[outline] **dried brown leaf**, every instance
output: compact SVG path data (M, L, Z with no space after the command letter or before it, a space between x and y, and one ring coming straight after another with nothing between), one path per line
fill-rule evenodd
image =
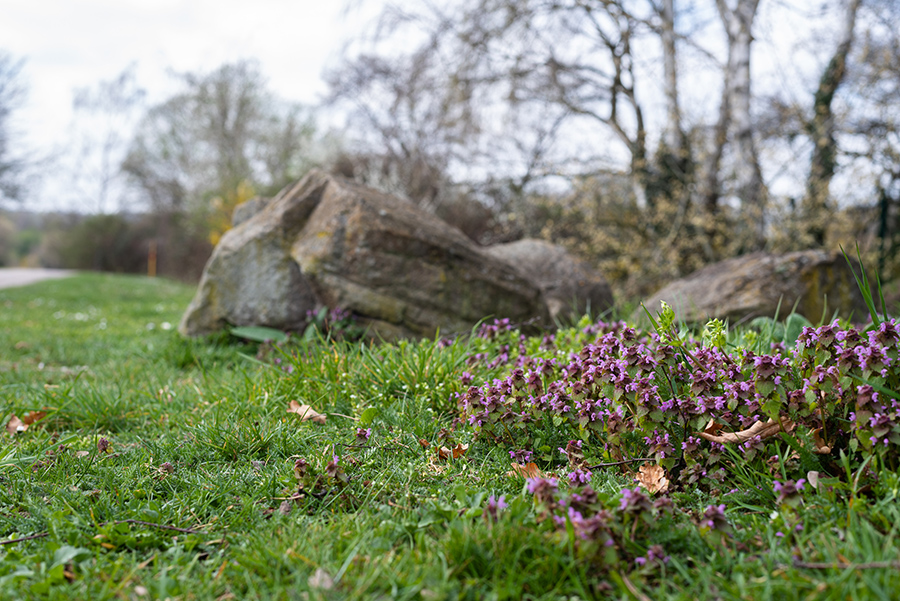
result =
M443 446L437 449L437 455L442 460L457 459L465 455L468 449L469 445L457 444L453 449Z
M450 466L440 464L441 459L437 456L433 455L429 460L427 465L431 471L438 474L442 474L448 470Z
M815 446L812 453L819 454L830 454L832 450L832 446L828 445L821 436L822 428L817 428L811 431L811 432Z
M506 473L506 476L516 478L520 477L526 479L543 477L543 474L534 462L529 462L523 465L522 465L515 462L511 463L512 470Z
M42 411L33 411L24 415L21 419L22 423L27 426L32 424L46 417L46 412Z
M723 425L718 423L714 420L710 420L709 424L707 426L704 430L704 433L711 435L715 435L717 432L723 428Z
M8 434L13 435L24 432L28 429L29 426L46 417L46 412L40 411L33 411L25 414L22 418L12 415L6 426L6 430Z
M649 464L645 464L640 467L639 474L634 478L639 483L651 494L667 492L670 484L663 467L658 465Z
M320 414L308 405L299 403L295 400L291 400L287 413L295 413L301 416L301 421L311 421L318 424L325 424L327 417L325 414Z
M8 434L13 435L27 430L28 426L23 423L16 415L12 415L9 421L6 426L6 430Z

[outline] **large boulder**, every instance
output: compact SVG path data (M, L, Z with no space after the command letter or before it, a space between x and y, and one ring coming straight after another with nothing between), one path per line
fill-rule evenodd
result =
M488 253L512 265L529 280L537 284L541 290L551 317L554 321L564 321L590 313L597 315L612 307L614 301L611 288L604 278L587 263L572 256L562 247L543 240L533 239L524 239L518 241L486 247Z
M270 203L271 199L257 196L250 199L236 206L233 211L232 216L232 227L236 227L243 223L262 211Z
M299 330L305 326L308 312L321 306L341 307L355 314L371 327L371 333L389 338L465 331L487 316L507 317L517 322L532 320L549 323L549 314L539 287L512 266L480 249L458 230L407 201L315 171L288 188L223 236L205 269L198 291L182 320L179 330L186 335L206 334L230 325L264 325L285 330Z
M227 325L262 325L284 330L298 330L306 324L307 312L316 309L317 298L290 254L291 245L318 204L330 180L321 174L314 173L299 182L286 188L260 210L223 235L204 269L197 293L184 314L179 327L181 333L191 336L207 334L223 329Z
M824 316L828 320L835 311L842 317L864 320L868 317L867 308L847 263L841 254L810 250L777 255L759 252L730 259L710 265L666 286L643 303L654 315L659 309L661 300L666 301L674 310L678 319L688 322L700 322L712 318L728 319L732 324L760 316L778 318L785 318L796 304L796 312L814 323ZM638 310L633 317L638 321L644 321L643 310Z
M507 263L491 256L478 247L459 231L432 214L424 212L408 201L334 178L292 248L292 255L322 302L329 307L342 307L366 319L378 334L391 338L408 335L434 335L437 329L447 333L465 331L487 316L506 317L520 323L535 318L546 323L549 316L539 288Z

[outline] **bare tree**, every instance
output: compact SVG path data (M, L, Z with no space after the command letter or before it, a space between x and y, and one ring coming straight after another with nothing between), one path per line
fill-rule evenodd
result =
M834 175L837 164L837 152L835 134L835 118L832 105L836 93L845 78L848 59L853 41L856 19L862 0L847 0L842 29L833 54L820 77L818 87L814 95L812 115L807 125L813 148L803 205L803 220L810 242L815 246L823 246L825 237L829 199L829 185Z
M635 194L645 204L649 170L643 108L637 99L633 40L652 31L643 20L655 12L651 2L640 5L646 15L635 16L614 2L593 3L540 0L470 0L447 9L428 3L428 9L412 15L395 7L384 14L381 31L425 30L423 44L404 58L364 57L352 61L355 74L363 73L369 90L380 82L386 92L382 104L392 110L379 112L376 98L357 94L346 82L360 80L342 71L332 78L336 98L358 99L362 124L375 127L387 141L409 133L410 119L399 118L397 107L417 109L416 129L446 132L436 136L418 136L416 142L429 149L421 154L444 163L457 179L462 173L470 186L480 179L480 189L492 190L495 197L501 187L513 195L548 176L574 176L611 163L618 150L605 148L599 152L585 140L599 128L613 134L625 149L635 177ZM582 139L577 153L561 156L557 141L575 131ZM404 153L413 154L413 144L399 143ZM408 97L418 91L415 102Z
M763 247L765 240L765 209L766 193L753 136L754 126L751 111L751 76L750 67L753 23L760 0L735 0L733 6L726 0L716 0L716 6L728 38L728 58L725 70L723 100L719 122L730 123L735 151L734 171L735 175L734 194L739 200L750 230L748 249L757 249Z
M138 85L135 74L135 65L131 65L114 79L100 82L95 86L77 89L73 96L74 121L67 168L70 172L71 190L77 197L78 201L98 214L123 207L127 193L121 165L129 142L129 134L134 126L146 92Z
M22 193L21 182L21 176L26 163L20 153L15 152L13 145L14 133L11 129L10 116L24 96L24 89L19 76L24 61L15 59L7 53L0 51L0 201L5 200L19 199Z
M161 104L151 107L141 121L122 167L154 209L160 211L203 211L211 198L231 195L243 183L252 185L257 191L268 193L299 177L308 166L304 156L313 132L312 123L301 107L280 101L270 93L256 63L245 61L223 66L208 74L180 74L184 90Z

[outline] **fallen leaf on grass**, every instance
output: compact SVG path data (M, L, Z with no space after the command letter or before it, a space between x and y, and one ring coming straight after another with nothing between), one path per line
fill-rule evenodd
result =
M294 400L292 400L286 412L295 413L301 416L302 421L311 421L315 423L322 424L326 423L327 416L319 413L307 404L301 404Z
M523 465L522 465L515 462L511 463L512 470L506 473L506 476L511 477L519 477L527 479L532 478L538 478L543 476L542 472L534 462L529 462Z
M714 435L724 427L720 424L714 420L710 420L709 424L706 427L703 432L709 435Z
M444 473L449 470L449 466L444 464L440 464L439 461L440 461L436 455L432 455L429 459L427 466L431 471L439 475Z
M458 444L452 449L450 449L445 446L441 446L438 450L438 455L441 460L456 459L465 455L468 449L469 445Z
M818 490L819 480L820 475L818 471L809 471L807 474L807 480L811 487Z
M12 435L26 431L30 425L46 417L46 412L40 411L32 411L19 418L15 415L12 415L6 427L7 432Z
M785 419L780 422L770 419L766 422L756 421L750 428L737 432L728 432L721 435L716 435L710 432L715 432L722 428L720 425L711 423L704 431L698 433L699 436L711 442L715 442L720 444L735 443L740 443L757 436L764 440L776 435L783 430L790 433L797 426L793 421ZM714 425L719 426L713 429Z
M670 482L666 476L664 468L658 465L645 464L640 467L639 473L634 479L643 486L649 493L654 494L658 492L663 493L667 492L669 487Z
M6 426L6 430L9 435L14 435L20 432L24 432L28 428L23 423L16 415L12 415L9 421Z

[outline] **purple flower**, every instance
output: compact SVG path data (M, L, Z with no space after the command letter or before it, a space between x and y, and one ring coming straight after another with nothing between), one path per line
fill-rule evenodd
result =
M685 452L689 454L693 452L699 448L701 443L701 439L691 436L689 436L682 444L682 448Z
M801 501L800 491L804 489L805 479L795 480L787 480L783 483L778 480L774 481L773 488L776 493L778 493L777 501L779 504L784 503L791 505L795 505Z
M296 477L300 479L305 476L308 470L308 464L306 460L302 458L298 458L295 462L293 470Z
M493 494L489 498L483 514L484 519L490 523L496 522L498 518L498 513L508 508L508 505L505 501L505 495L501 495L498 499Z
M589 470L577 469L568 474L568 480L571 485L585 485L589 484L592 474Z
M356 437L358 442L367 442L370 437L372 432L371 428L358 428L356 433Z
M649 445L648 453L654 454L659 458L664 458L668 455L674 452L674 448L670 443L669 434L665 433L661 435L656 430L653 437L644 437L645 443Z
M538 502L551 504L555 502L555 497L558 490L558 480L555 478L531 478L526 481L528 491L535 497Z
M510 451L509 452L511 459L521 464L524 464L530 461L533 455L532 451L521 449L520 450Z
M632 489L626 488L622 490L622 500L621 498L619 509L625 513L638 515L651 510L652 506L648 497L641 492L639 487Z
M700 524L701 530L708 531L717 531L729 533L731 529L730 525L727 520L725 513L725 504L717 505L709 505L704 512L701 518Z

